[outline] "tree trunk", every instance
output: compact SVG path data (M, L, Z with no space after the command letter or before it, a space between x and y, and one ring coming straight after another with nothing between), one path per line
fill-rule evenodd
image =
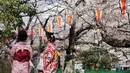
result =
M69 40L69 45L67 51L66 49L66 54L69 55L70 55L74 48L75 42L75 24L73 24L70 29Z

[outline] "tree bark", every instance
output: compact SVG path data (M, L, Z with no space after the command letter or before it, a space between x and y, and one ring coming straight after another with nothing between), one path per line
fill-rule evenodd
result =
M66 49L66 54L69 55L70 55L73 49L74 49L75 41L75 24L73 24L70 29L69 32L70 30L69 37L69 45L67 51Z

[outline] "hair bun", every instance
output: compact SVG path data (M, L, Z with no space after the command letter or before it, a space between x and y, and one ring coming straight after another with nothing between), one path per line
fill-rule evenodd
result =
M51 42L55 42L55 38L54 34L50 32L46 32L47 39Z

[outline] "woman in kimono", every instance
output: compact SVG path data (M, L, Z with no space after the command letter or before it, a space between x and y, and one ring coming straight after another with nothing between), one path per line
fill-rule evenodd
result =
M21 30L18 34L18 40L19 42L15 44L12 48L10 52L12 59L12 66L11 64L12 68L12 73L30 73L31 69L32 69L33 65L31 61L32 55L32 49L30 45L28 45L26 39L27 41L27 34L25 30Z
M47 48L45 50L43 59L44 61L43 60L44 67L43 65L44 73L57 73L58 65L58 61L55 56L56 50L55 51L55 46L54 41L55 43L55 38L53 34L54 33L51 33L47 32L46 35L47 35L48 43Z

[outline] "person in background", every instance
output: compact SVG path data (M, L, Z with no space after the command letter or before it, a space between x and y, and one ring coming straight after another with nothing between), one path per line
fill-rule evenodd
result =
M12 69L12 73L30 73L33 67L33 65L31 61L32 57L32 49L30 45L28 45L26 39L27 41L27 34L25 30L21 30L18 34L18 40L19 42L14 45L10 51L10 54L12 59L11 63Z
M116 68L116 71L120 71L121 69L120 65L119 64Z
M58 66L58 62L56 54L57 54L56 50L55 49L55 36L52 34L54 33L46 32L47 39L48 41L47 48L45 50L43 59L44 61L43 60L44 68L43 66L44 73L57 73Z
M43 48L41 48L39 60L37 67L38 73L43 73L43 50L44 52Z
M43 70L43 59L44 51L46 47L48 42L46 37L44 37L44 45L40 50L40 54L39 61L37 67L38 73L44 73Z

